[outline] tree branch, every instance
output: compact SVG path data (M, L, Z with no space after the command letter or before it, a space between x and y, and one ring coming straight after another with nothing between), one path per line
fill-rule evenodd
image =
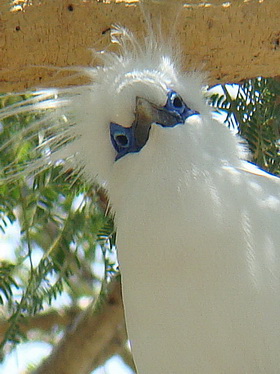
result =
M121 294L120 282L116 280L111 285L111 291L104 305L97 312L92 310L92 306L87 309L83 314L79 316L66 332L64 336L48 358L43 363L33 374L88 374L114 354L120 352L128 340L125 333L123 308Z
M95 65L90 48L94 48L98 50L107 49L110 43L110 27L116 23L126 26L138 35L143 33L143 29L146 25L135 0L105 2L96 0L45 0L29 2L25 0L25 6L18 7L19 11L11 11L8 0L0 4L0 43L1 47L0 70L0 92L17 91L37 86L80 84L87 82L79 76L73 76L73 71L65 71L70 67ZM256 0L236 0L228 2L213 0L206 2L191 0L184 6L179 2L175 7L175 1L163 2L150 2L149 6L152 22L161 20L162 30L168 34L172 32L172 24L176 23L176 39L171 40L182 48L184 69L189 70L195 68L202 69L210 72L210 83L225 82L236 82L246 78L258 76L276 76L280 74L280 27L279 23L280 5L279 0L262 1ZM181 14L176 20L176 13Z
M19 327L20 331L24 333L27 333L32 330L37 329L44 331L48 331L56 326L67 326L83 311L78 307L72 307L70 308L66 308L61 311L54 310L50 310L46 312L36 315L32 317L21 320ZM0 339L2 339L6 331L10 324L7 320L0 320Z

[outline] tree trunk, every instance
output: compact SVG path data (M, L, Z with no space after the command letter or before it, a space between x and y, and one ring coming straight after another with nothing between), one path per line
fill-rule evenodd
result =
M73 74L73 68L79 66L93 66L98 62L93 60L91 49L101 50L110 46L110 27L116 23L127 27L140 36L147 25L144 20L136 0L119 1L77 0L15 0L12 9L9 0L2 0L0 7L0 43L1 47L0 70L0 92L24 90L44 86L62 86L85 83L85 78ZM154 2L146 0L149 4L149 8L153 24L161 23L161 29L169 34L176 28L175 36L172 40L182 49L183 61L183 69L188 70L195 68L209 72L209 83L228 82L238 82L246 78L258 76L270 77L280 75L280 0L236 0L229 2L218 0L203 1L190 0L184 6L178 1L161 1Z
M67 328L64 336L48 358L39 367L33 374L89 374L94 369L103 363L113 355L124 352L127 339L124 322L123 307L121 296L120 281L114 280L111 285L111 289L107 299L102 306L96 309L94 306L90 306L84 313L79 315L75 321Z

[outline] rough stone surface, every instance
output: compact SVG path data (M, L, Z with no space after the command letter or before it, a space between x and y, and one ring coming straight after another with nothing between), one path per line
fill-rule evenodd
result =
M33 0L32 5L29 0L14 0L14 8L5 0L0 5L0 92L27 90L40 86L64 86L86 82L72 68L79 66L93 66L98 62L93 57L91 49L101 50L110 47L110 26L115 23L124 25L141 36L145 23L137 2L84 0ZM174 1L148 3L153 23L161 23L161 28L169 35L174 29L174 42L182 48L184 57L183 66L185 70L199 69L208 72L210 83L229 82L238 82L246 78L258 76L280 76L280 16L280 0L238 0L227 2L212 0L208 4L193 0L183 6Z

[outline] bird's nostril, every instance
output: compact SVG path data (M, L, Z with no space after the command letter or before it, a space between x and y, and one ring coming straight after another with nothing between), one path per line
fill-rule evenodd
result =
M115 136L115 140L118 145L122 147L124 147L128 146L129 141L128 140L127 136L122 134L117 135Z

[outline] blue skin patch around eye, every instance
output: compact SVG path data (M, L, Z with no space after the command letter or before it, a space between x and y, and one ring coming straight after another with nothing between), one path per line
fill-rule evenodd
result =
M181 97L175 91L171 90L169 90L167 96L167 101L164 107L165 108L171 112L175 112L175 113L179 114L182 120L182 124L184 124L185 120L192 115L196 114L200 114L198 112L191 109L186 105Z
M186 105L181 97L174 90L169 90L167 94L167 101L164 107L156 107L155 105L148 103L151 107L156 118L151 118L150 122L141 124L141 120L133 122L132 126L127 128L112 122L110 124L110 133L111 141L117 153L115 160L118 160L128 153L132 153L139 152L146 143L148 136L140 140L137 138L137 134L141 136L141 125L148 135L152 123L156 123L163 127L173 127L177 125L184 124L187 118L193 115L199 114L198 112L191 109ZM137 114L137 109L141 110L136 105L136 116ZM169 118L171 122L167 122ZM147 113L148 116L152 114ZM145 115L143 118L146 119Z
M128 153L139 152L141 148L141 147L137 146L136 143L134 135L134 129L131 127L127 128L112 122L110 124L110 131L111 141L114 147L117 152L116 160Z

